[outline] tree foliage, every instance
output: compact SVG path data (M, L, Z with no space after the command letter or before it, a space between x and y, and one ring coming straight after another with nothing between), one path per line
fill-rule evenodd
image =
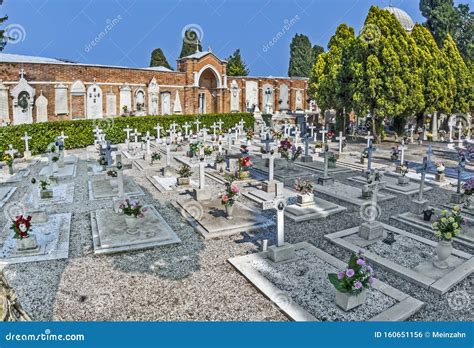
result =
M240 49L236 49L234 53L230 56L227 59L227 75L230 76L246 76L249 74L249 70L246 66L246 65L241 56Z
M157 48L153 50L151 54L150 67L155 67L160 66L165 67L169 69L173 69L172 68L167 61L167 60L161 48Z
M288 76L293 77L309 77L311 68L314 63L312 60L313 54L313 48L309 39L306 35L302 34L296 34L293 38L290 47L290 58L289 65Z
M193 29L189 29L187 30L186 30L183 38L182 47L179 58L182 58L193 54L197 51L202 51L202 48L198 33L194 30Z
M8 38L7 38L5 30L1 29L0 30L0 52L3 50L6 45L7 41ZM2 25L8 18L8 16L2 16L4 17L0 17L0 25ZM2 5L3 1L4 0L0 0L0 6Z

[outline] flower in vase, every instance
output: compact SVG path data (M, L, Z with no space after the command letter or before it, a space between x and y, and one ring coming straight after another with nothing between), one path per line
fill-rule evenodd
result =
M353 276L354 276L355 273L353 269L348 269L346 272L347 277L349 277L349 278Z

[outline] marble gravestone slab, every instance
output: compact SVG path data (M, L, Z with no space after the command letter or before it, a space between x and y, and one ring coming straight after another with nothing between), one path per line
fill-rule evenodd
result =
M117 214L111 209L103 209L91 212L91 221L94 251L95 254L106 254L134 250L138 250L150 248L172 244L181 243L180 239L156 209L152 206L147 206L147 211L134 230L128 229L125 220L125 216Z
M358 236L359 227L352 228L326 235L325 238L344 249L357 253L359 249L363 248L367 260L407 280L415 283L431 291L441 295L445 293L458 283L470 275L474 270L474 259L472 255L455 249L447 261L450 266L446 269L440 269L434 266L432 262L436 256L436 242L402 230L389 225L384 224L384 237L370 241L363 239ZM382 240L389 231L394 233L396 242L391 245L385 244Z
M65 162L63 167L59 168L57 172L54 172L52 176L55 178L60 179L65 179L74 178L76 175L76 171L77 167L76 163L70 162ZM49 167L47 166L41 169L39 173L40 178L41 177L45 177L49 176Z
M315 205L307 207L302 207L295 204L288 205L285 210L285 216L293 221L298 222L306 221L316 219L324 218L347 210L347 208L328 201L322 199L318 197L314 198Z
M0 208L1 208L6 204L9 199L14 193L17 189L17 187L1 186L0 187Z
M198 188L200 184L196 181L190 178L190 185L177 185L177 176L166 177L156 176L152 176L147 178L152 184L155 187L161 192L166 192L183 190L187 190L193 187Z
M275 192L266 192L261 189L261 184L255 185L251 183L246 183L241 191L243 196L259 204L263 204L267 202L273 201L275 197ZM282 194L284 198L291 200L291 199L296 200L296 193L292 191L285 187L283 187Z
M141 150L139 145L139 147L134 151L135 150L123 150L122 152L125 157L126 158L130 160L134 160L142 158L145 155L145 151ZM132 148L134 145L134 144L131 140L130 145Z
M352 156L340 157L336 163L340 166L344 166L346 168L351 168L355 170L364 170L364 172L367 168L367 162L368 160L366 159L364 164L360 163L360 156L354 156L350 155ZM371 163L372 169L375 169L380 170L389 168L389 165L385 164L381 164L374 161Z
M417 215L410 212L406 212L401 214L390 217L393 219L404 224L418 229L428 233L434 233L432 225L435 220L433 216L431 221L424 221L423 215ZM466 246L474 249L474 217L463 214L464 220L465 218L465 223L462 227L462 233L452 239L455 241ZM441 216L441 209L435 209L436 216Z
M226 219L225 208L221 203L220 199L213 199L206 201L197 201L189 199L190 200L173 202L174 206L195 230L206 239L216 238L229 235L238 234L244 232L249 232L274 225L274 221L268 219L259 213L247 207L243 204L239 202L234 203L233 219Z
M52 185L51 188L53 191L53 198L38 198L38 202L40 205L63 204L72 204L74 200L75 184L72 182L66 183L56 185ZM33 204L32 193L30 190L30 194L27 197L26 201L29 204Z
M100 178L93 178L88 181L89 193L89 200L108 199L117 196L118 190L116 186L112 186L111 182L109 177ZM127 196L140 196L144 195L144 193L140 186L136 184L132 178L124 176L124 194Z
M30 170L27 168L19 169L15 166L15 171L13 175L9 175L8 171L4 171L0 172L0 184L9 183L16 183L20 182L24 179L30 174Z
M234 257L228 260L242 275L277 306L290 320L297 321L402 321L407 319L423 307L422 302L376 279L368 294L366 303L348 312L341 310L334 302L335 290L328 280L328 273L335 273L346 268L346 263L321 250L306 242L295 244L295 258L286 262L274 263L268 257L266 252Z
M344 184L336 181L331 185L320 186L322 185L315 185L315 191L318 193L322 193L327 195L349 203L361 206L370 202L370 199L364 199L362 196L362 188L351 185ZM390 200L395 198L395 196L380 191L378 192L377 201L380 202Z
M71 225L71 213L64 213L60 214L52 214L48 215L48 221L43 223L36 223L32 226L31 233L36 236L38 244L38 249L29 251L18 251L16 248L16 241L13 237L13 232L10 228L12 224L8 223L6 224L1 235L0 265L2 265L62 259L68 258L69 246L69 241Z
M305 178L312 177L316 174L314 171L300 166L297 166L293 163L286 164L286 160L279 159L275 161L274 175L274 179L279 181L283 181L300 178ZM252 169L257 172L259 172L268 175L269 168L264 164L266 162L260 158L256 157L252 158L254 165Z
M418 194L419 190L419 184L411 181L406 185L398 185L398 176L393 175L384 173L383 181L385 182L385 186L382 189L395 193L410 196L416 194ZM360 176L351 177L349 180L362 184L367 184L367 180L365 176L360 175ZM432 190L432 187L424 186L423 192L426 192Z
M312 162L303 162L299 161L295 162L295 165L303 167L308 169L313 170L319 173L324 173L324 161L321 161L318 157L318 159ZM336 167L328 167L328 174L330 175L334 174L345 173L353 171L353 169L345 167L345 165L343 164L338 165L336 161Z

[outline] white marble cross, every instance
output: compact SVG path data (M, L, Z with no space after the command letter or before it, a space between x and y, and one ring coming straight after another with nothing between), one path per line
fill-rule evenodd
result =
M61 131L61 135L57 138L60 139L63 143L65 147L65 140L69 138L69 136L65 135L63 131Z
M166 143L166 167L169 167L171 163L171 143L172 142L168 141Z
M325 134L329 132L324 128L318 132L322 134L322 142L324 145L325 141Z
M28 137L28 133L26 131L23 137L21 137L22 141L23 139L25 143L25 152L29 152L29 140L33 138L29 136Z
M463 127L461 123L462 122L459 122L457 127L458 131L458 147L461 148L463 147L462 140L462 131Z
M16 153L18 153L18 150L14 149L12 144L9 144L8 147L9 147L8 150L5 151L5 155L6 154L10 155L13 160Z
M301 133L298 127L295 127L295 133L294 131L295 139L295 145L299 144L300 142L300 135Z
M308 122L309 115L305 114L304 116L305 122L305 126L306 124L307 126Z
M197 119L194 123L196 126L196 134L200 133L199 132L199 125L203 123L198 120L200 119Z
M169 135L170 142L173 143L174 141L174 130L171 128L166 131Z
M285 120L284 125L284 137L288 137L288 131L290 127L290 126L287 121L288 120Z
M151 154L150 147L150 140L154 139L151 136L149 131L147 131L145 136L141 138L143 139L142 140L146 142L146 154L149 155Z
M178 126L178 124L174 122L169 126L173 129L173 133L177 132L176 131L176 127Z
M273 181L274 177L274 160L281 157L281 155L279 152L269 151L271 152L262 155L262 159L268 159L269 161L269 181Z
M405 150L409 149L405 146L404 139L402 139L401 146L399 147L401 152L400 164L403 165L404 163L404 156Z
M156 127L153 128L155 129L157 134L156 140L157 144L161 139L161 132L162 128L158 122L156 126Z
M347 138L343 136L343 132L341 130L339 133L339 136L335 139L339 141L339 154L343 153L342 152L342 145L343 141Z
M219 126L219 130L221 131L222 129L222 125L225 123L221 120L223 119L219 119L219 121L215 123Z
M375 139L373 138L375 137L371 136L371 132L369 130L367 136L366 136L363 138L367 140L367 149L370 145L371 140Z
M135 128L133 133L130 135L134 136L134 142L136 147L138 143L138 136L142 135L140 134L142 133L138 133L137 128Z
M201 129L203 136L203 141L206 141L207 137L207 135L208 129L205 127Z
M262 137L261 143L264 144L265 144L265 152L267 152L267 154L270 150L270 145L273 141L270 137L269 133L265 133L264 137Z
M199 164L199 189L201 189L201 190L205 188L205 168L207 164L205 161L200 161Z
M187 138L189 134L189 128L192 126L187 122L185 122L183 126L183 127L185 130L185 137Z
M315 129L317 128L313 125L315 124L311 124L311 125L307 127L310 131L310 134L313 139L313 141L314 141L318 140L316 138L316 132L315 134L314 129Z

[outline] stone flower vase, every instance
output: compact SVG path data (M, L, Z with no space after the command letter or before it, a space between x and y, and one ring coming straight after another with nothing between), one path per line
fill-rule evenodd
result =
M359 294L355 295L349 293L345 293L338 291L336 291L336 295L335 300L336 305L345 311L348 311L361 305L365 303L366 301L367 293L367 289L364 288Z
M452 241L450 240L446 240L442 239L444 240L439 241L436 248L436 253L437 257L436 258L433 262L434 266L441 269L445 269L449 267L447 260L450 256L452 252L453 247L452 246Z
M364 157L360 157L360 164L365 164L365 158Z
M13 175L14 173L13 165L9 165L11 166L8 166L8 170L10 175Z
M59 170L58 164L57 162L53 162L52 167L53 173L57 173Z
M408 185L410 181L410 179L408 177L404 176L399 176L398 179L398 184L401 185Z
M314 205L315 204L314 199L314 194L312 193L308 193L310 194L297 194L297 205L301 207L305 207Z
M135 230L138 223L139 219L133 216L130 216L126 215L125 217L125 221L128 229L131 230Z
M445 175L444 171L442 172L438 172L435 174L435 178L437 182L443 182L445 179Z
M51 189L47 189L43 190L40 190L40 196L42 199L46 199L53 198L53 190Z
M431 221L432 216L434 215L434 211L431 209L427 209L429 210L424 210L423 213L423 217L424 221Z
M233 214L234 206L233 204L226 204L225 206L225 210L227 219L231 219L233 218Z
M190 181L190 178L188 177L178 177L177 180L177 184L181 186L182 185L189 185Z
M28 238L16 239L16 248L18 251L33 250L37 248L38 247L37 242L36 236L33 234L29 234Z

